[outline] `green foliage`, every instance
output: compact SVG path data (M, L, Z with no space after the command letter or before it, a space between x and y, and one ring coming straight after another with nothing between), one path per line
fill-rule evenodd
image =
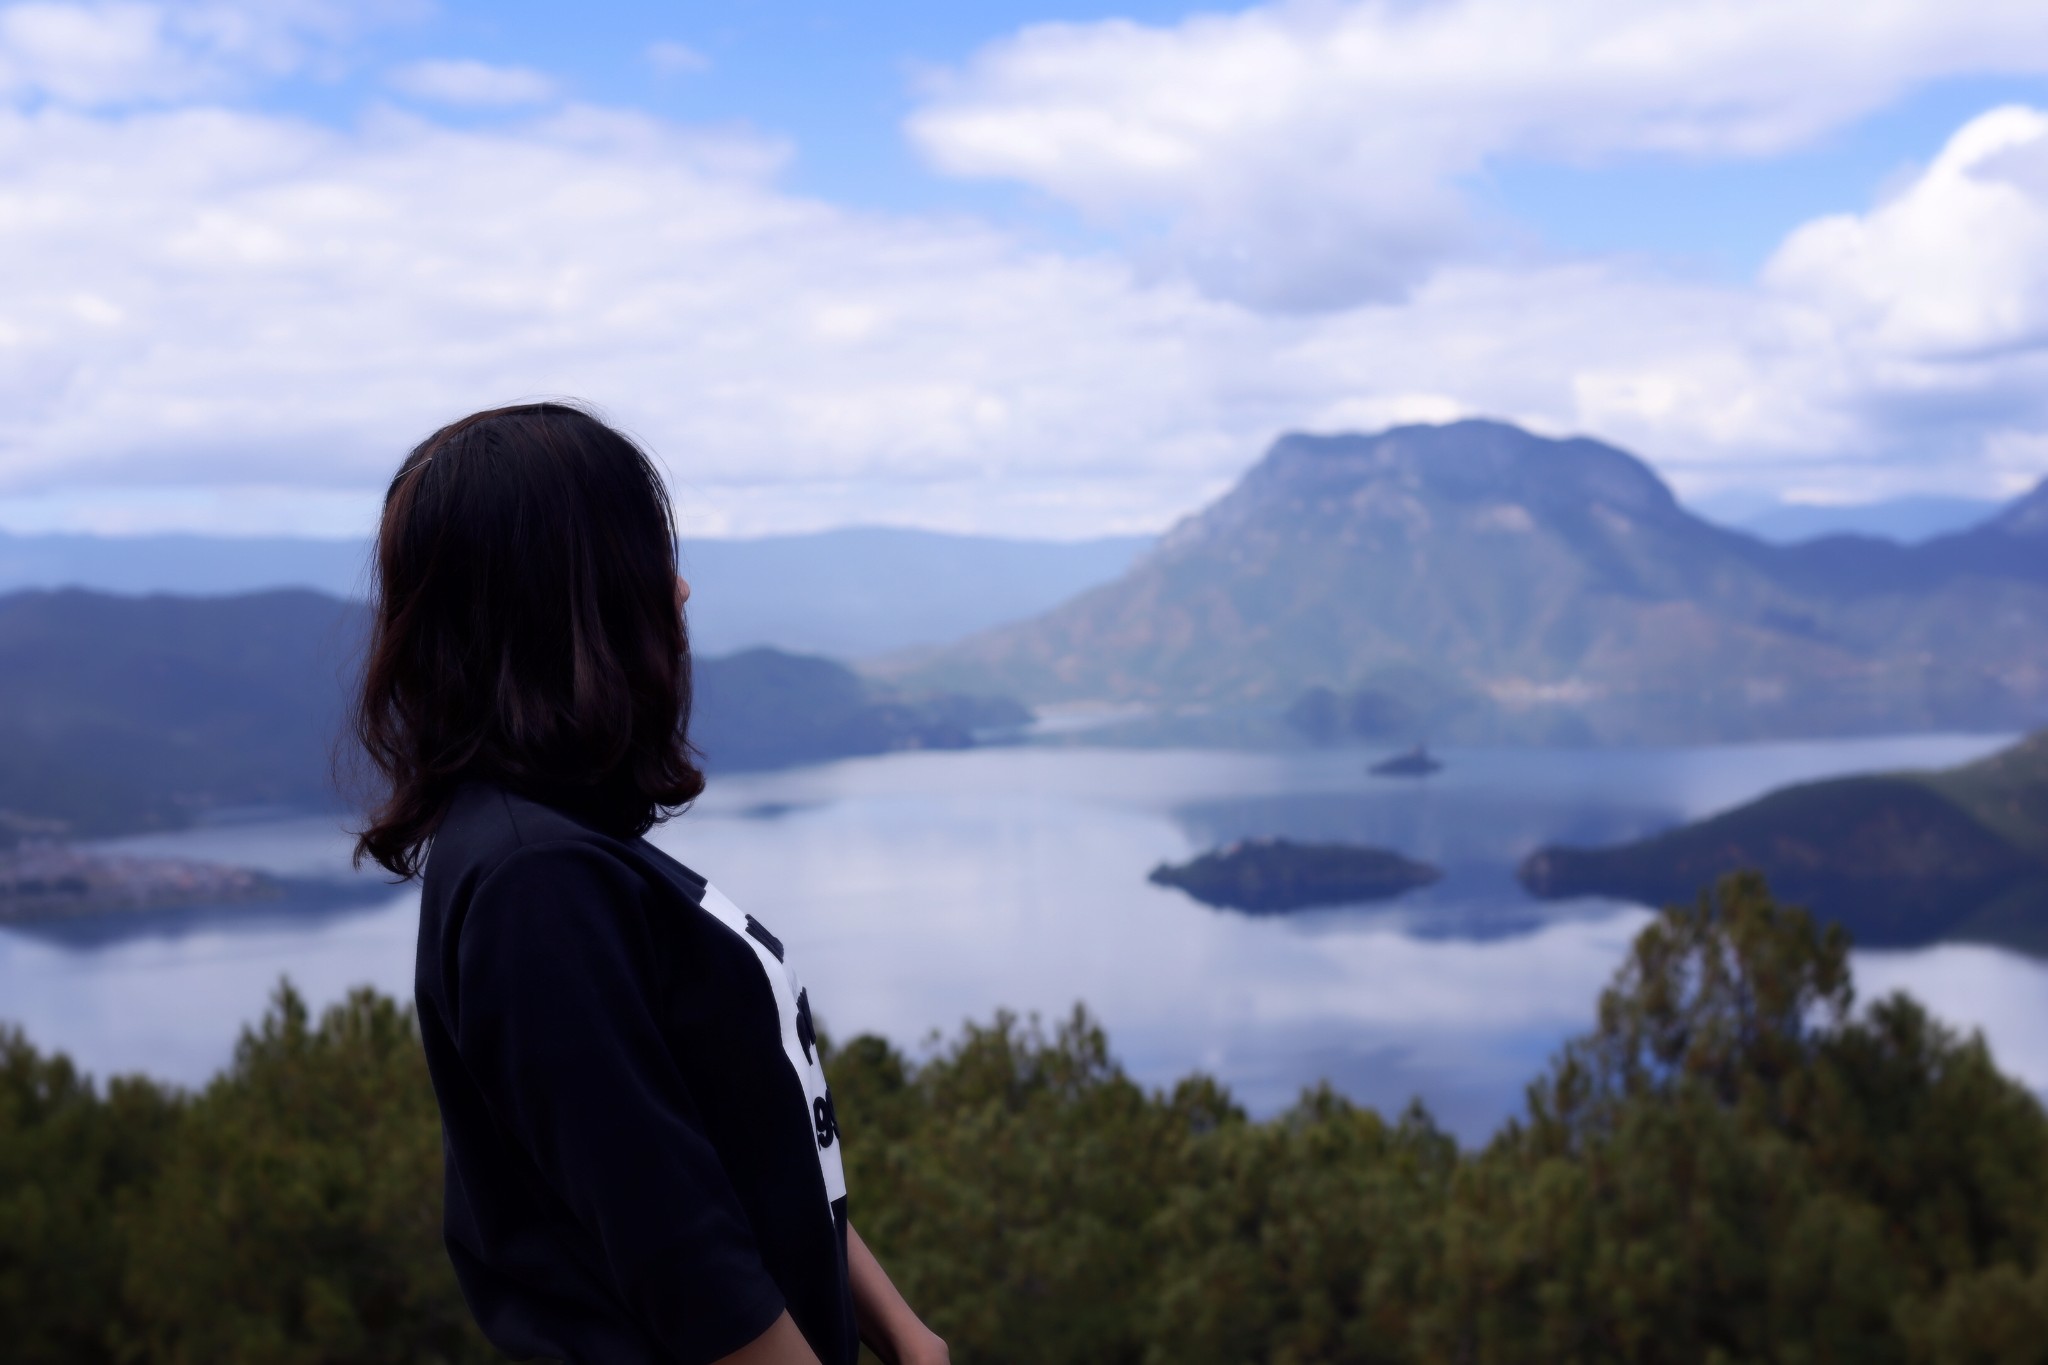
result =
M312 1023L301 998L283 986L258 1029L244 1031L231 1067L189 1106L147 1201L130 1210L125 1295L142 1325L137 1342L145 1359L180 1365L331 1365L488 1359L463 1309L440 1240L440 1149L437 1113L410 1013L388 999L360 989Z
M870 1035L828 1050L858 1227L962 1361L1140 1365L1480 1365L1545 1362L2011 1365L2048 1361L2048 1120L2034 1096L1997 1072L1980 1038L1961 1038L1900 995L1854 1011L1845 938L1774 902L1760 878L1739 875L1646 928L1600 1003L1597 1022L1530 1087L1526 1112L1479 1151L1463 1152L1416 1106L1393 1122L1317 1087L1281 1116L1254 1122L1207 1077L1148 1093L1115 1063L1101 1027L1081 1010L1052 1027L1002 1014L915 1058ZM411 1017L395 1002L361 991L316 1020L286 987L220 1078L196 1096L122 1080L101 1091L15 1034L0 1034L0 1330L10 1362L462 1362L492 1358L468 1322L440 1246L438 1128Z
M1981 1348L1958 1334L1995 1330L1963 1306L1985 1299L2012 1325L2048 1308L2035 1275L2048 1248L2048 1125L2035 1098L1996 1072L1980 1039L1960 1040L1902 996L1853 1018L1844 937L1774 903L1759 878L1739 874L1692 907L1671 909L1644 933L1602 1004L1596 1032L1570 1045L1530 1094L1528 1122L1511 1125L1461 1175L1476 1216L1454 1207L1446 1281L1490 1287L1444 1358L1515 1360L1540 1341L1543 1357L1603 1361L2048 1359L2048 1337L2025 1341L2013 1325Z
M495 1360L466 1315L440 1242L440 1147L437 1115L410 1011L365 989L312 1021L301 998L282 985L260 1026L244 1032L231 1067L199 1095L180 1094L137 1079L116 1079L102 1096L61 1057L42 1058L16 1033L0 1033L0 1357L12 1362L160 1362L167 1365L328 1365Z
M1113 1064L1102 1029L1078 1011L1051 1034L1001 1014L990 1027L969 1026L949 1050L916 1069L878 1039L860 1038L831 1062L837 1103L858 1115L846 1145L849 1189L860 1190L859 1224L872 1245L894 1247L891 1274L915 1287L935 1329L952 1341L961 1360L1137 1360L1142 1347L1141 1325L1128 1310L1150 1275L1148 1228L1180 1181L1189 1132L1240 1119L1214 1086L1191 1082L1170 1101L1147 1095Z
M1845 936L1775 902L1759 877L1741 874L1647 928L1601 1002L1596 1029L1569 1045L1529 1093L1528 1112L1479 1153L1462 1154L1417 1108L1392 1124L1319 1088L1274 1121L1249 1122L1213 1083L1195 1078L1171 1095L1142 1095L1105 1056L1100 1031L1079 1014L1050 1036L1003 1018L916 1066L876 1038L856 1039L833 1063L861 1223L870 1241L965 1361L1178 1362L1908 1362L2048 1361L2048 1121L2035 1097L1996 1071L1980 1038L1960 1039L1901 996L1854 1015Z
M173 1099L144 1082L116 1081L104 1097L62 1057L41 1058L17 1030L0 1030L0 1339L5 1359L26 1364L111 1361L125 1250L116 1225L116 1205L123 1193L150 1184L178 1115Z

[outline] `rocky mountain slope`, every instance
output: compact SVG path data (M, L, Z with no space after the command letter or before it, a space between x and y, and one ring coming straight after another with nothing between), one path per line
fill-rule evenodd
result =
M1689 514L1647 464L1593 439L1549 440L1499 422L1471 421L1357 436L1284 436L1225 497L1181 524L1124 576L1027 622L982 633L920 662L912 674L926 684L1009 692L1032 701L1143 701L1167 707L1284 708L1318 685L1345 697L1350 714L1387 716L1385 730L1524 740L1694 740L1959 726L2022 726L2048 719L2048 484L1976 528L1913 546L1849 535L1779 547Z

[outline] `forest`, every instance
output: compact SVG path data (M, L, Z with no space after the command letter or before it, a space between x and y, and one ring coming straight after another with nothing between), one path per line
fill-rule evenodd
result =
M1000 1015L911 1054L874 1035L847 1039L829 1053L856 1223L964 1365L1204 1365L1414 1362L2034 1362L2048 1360L2048 1117L2034 1094L1997 1070L1981 1038L1958 1036L1905 996L1856 1002L1845 934L1777 901L1755 874L1738 874L1646 926L1598 1003L1594 1023L1529 1084L1524 1110L1480 1149L1462 1149L1418 1107L1391 1119L1315 1087L1283 1114L1256 1120L1199 1074L1152 1093L1123 1073L1101 1028L1082 1010L1051 1024ZM420 1365L495 1359L469 1323L440 1244L440 1134L413 1019L403 1004L364 990L315 1017L286 984L220 1076L195 1094L128 1077L97 1084L16 1032L0 1034L0 1340L13 1363L160 1362L166 1365Z

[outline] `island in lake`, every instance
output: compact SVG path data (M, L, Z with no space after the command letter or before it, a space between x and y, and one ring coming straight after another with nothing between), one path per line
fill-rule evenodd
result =
M1177 887L1205 904L1262 914L1386 899L1441 879L1439 869L1382 849L1342 844L1304 844L1278 838L1243 840L1181 864L1160 864L1148 877L1152 883Z
M1537 897L1610 896L1653 905L1690 900L1722 874L1746 867L1763 872L1780 899L1805 905L1820 918L1840 922L1864 945L1909 946L1949 939L1988 942L2038 953L2048 952L2048 730L1976 762L1940 772L1851 777L1785 787L1724 813L1644 839L1605 848L1544 847L1531 854L1518 869L1521 883Z
M10 833L0 821L0 923L73 917L101 913L273 899L282 894L283 884L263 874L245 869L179 859L110 855L82 850L52 838L8 838Z
M1428 753L1427 746L1419 743L1410 749L1370 765L1369 773L1378 776L1425 777L1443 769L1443 763Z

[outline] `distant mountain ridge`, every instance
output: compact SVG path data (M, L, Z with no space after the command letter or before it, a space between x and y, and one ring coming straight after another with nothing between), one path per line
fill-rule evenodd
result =
M370 543L362 538L248 537L174 533L125 536L78 533L0 533L0 592L73 588L115 594L237 595L303 588L346 599L363 597L369 586Z
M1059 541L953 534L907 528L845 527L813 533L745 539L687 539L682 543L682 570L692 580L691 623L694 642L707 653L722 654L758 646L852 658L943 644L991 626L1035 615L1088 588L1115 579L1156 541L1154 536L1119 536Z
M1546 439L1501 422L1469 421L1359 435L1286 435L1220 500L1180 524L1125 575L1034 619L962 641L909 671L925 684L1007 691L1033 702L1136 701L1167 707L1284 708L1313 686L1375 701L1433 735L1561 741L1705 740L1951 727L2027 727L2048 718L2048 483L1980 525L1913 546L1853 535L1779 546L1695 517L1642 460L1594 439Z
M849 658L940 644L990 626L1036 614L1093 585L1112 580L1154 542L1150 535L1059 541L953 534L900 527L847 527L810 533L744 538L687 537L682 547L681 565L696 589L691 606L693 639L706 655L763 646ZM302 587L344 598L362 598L371 586L369 541L276 537L30 535L0 533L0 591L77 587L104 592L228 595Z
M1997 514L2003 504L1991 499L1938 495L1907 495L1858 504L1816 504L1769 501L1750 496L1720 495L1689 503L1693 510L1712 521L1778 544L1791 544L1830 535L1853 534L1911 544L1969 528Z

